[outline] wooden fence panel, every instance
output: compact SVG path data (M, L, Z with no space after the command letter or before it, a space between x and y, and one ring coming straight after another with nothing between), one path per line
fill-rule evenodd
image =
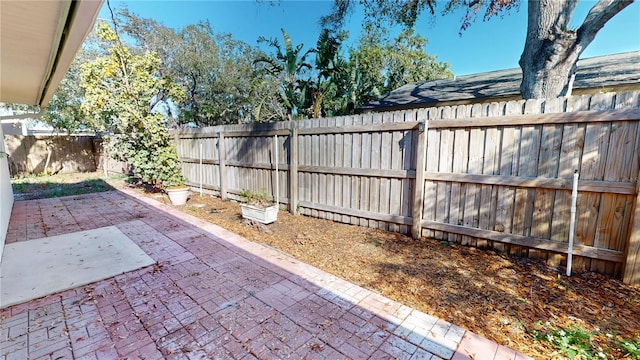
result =
M58 173L89 172L96 171L99 160L100 144L91 136L39 136L5 135L4 139L8 156L8 162L11 175L26 174L40 174L44 172ZM121 172L122 165L118 163L114 167L115 172ZM48 162L48 167L44 169Z
M452 106L261 125L235 125L182 133L178 142L178 150L191 184L199 182L200 170L206 189L219 190L221 159L226 170L224 179L234 199L242 189L254 191L265 189L274 197L276 177L279 183L280 201L286 203L294 193L298 194L295 206L301 214L387 230L433 237L442 240L540 258L555 266L565 264L569 229L571 182L574 170L579 170L580 182L574 253L574 271L589 270L621 276L626 261L635 263L636 245L629 247L628 242L638 231L632 224L639 223L634 214L638 201L637 186L640 164L640 110L640 92L617 94L610 93L544 101L535 100ZM418 153L420 133L416 124L427 120L424 156ZM224 157L218 155L217 132L224 133ZM297 168L297 187L292 188L289 166ZM273 148L279 148L279 173L275 173ZM288 153L291 143L297 144L297 161ZM203 166L199 165L200 142L203 146ZM293 141L288 129L294 128L297 135ZM281 134L276 145L273 136L277 131ZM416 174L416 168L425 168L424 174ZM624 278L636 279L632 273ZM413 196L422 193L420 200Z
M199 187L200 183L209 190L219 190L220 185L219 178L219 161L217 147L217 138L211 141L207 138L194 138L192 139L184 139L178 142L177 149L179 157L183 159L182 164L183 172L186 178L189 179L189 184L194 187ZM203 160L202 167L200 163L201 156Z
M616 140L603 140L606 136L600 136L600 145L591 151L609 158L605 163L612 163L611 153L632 155L616 157L619 162L632 157L638 163L637 121L621 121L617 126L607 122L584 125L569 124L565 125L537 125L514 127L503 127L491 134L496 129L475 127L468 130L472 133L469 145L470 153L482 145L472 143L483 138L484 152L476 156L470 154L469 174L478 173L477 159L482 159L482 174L510 175L509 166L514 162L506 160L510 157L517 159L517 175L529 177L570 179L572 173L583 156L575 153L585 145L584 133L587 128L594 133L588 138L597 137L597 133L611 134ZM493 185L491 192L487 187L467 182L465 186L464 218L468 227L476 226L482 229L520 233L524 235L566 242L568 230L567 221L555 214L569 214L568 206L570 191L563 189L537 189L504 187ZM588 213L592 210L586 208L584 225L593 227L583 245L595 247L620 252L625 249L616 240L626 236L621 233L630 226L628 221L622 220L631 213L623 210L631 205L636 194L589 192L580 196L601 199L594 211L595 218ZM427 166L437 161L452 161L458 173L461 166L455 156L451 157L448 147L440 144L436 150L436 142L442 142L444 132L432 129L430 133ZM439 185L436 201L440 204L435 213L449 207L449 221L443 221L442 215L434 215L439 223L455 223L456 201L457 191ZM586 269L609 273L621 273L621 264L607 261L585 259ZM586 180L632 183L637 179L624 178L619 175L606 175L592 176L587 163ZM525 111L534 112L542 109L538 103L532 102L525 106ZM476 204L479 195L486 212L478 212L479 224L475 225L476 212L480 210ZM431 218L429 205L433 202L428 196L425 200L425 219ZM487 144L494 144L496 138L502 139L502 148L487 148ZM564 106L564 102L558 101L547 109L553 112ZM515 210L505 204L514 204L509 198L514 191L520 194L515 199ZM599 102L612 106L611 96L601 96ZM615 141L617 148L609 151L603 147L605 143ZM583 98L578 98L569 105L590 104ZM548 254L531 249L532 255L545 258ZM619 166L629 170L630 166L615 165L606 168L609 172ZM440 199L444 192L450 199L450 205ZM475 107L475 114L485 114L483 107ZM489 106L488 113L499 111L501 107ZM633 139L624 136L625 132L633 133ZM500 164L499 173L495 165L499 158ZM465 148L456 142L455 149ZM434 182L427 179L427 187ZM524 134L518 141L518 132ZM595 231L608 233L599 235ZM513 221L504 221L509 217ZM586 146L591 146L588 139ZM609 233L612 228L615 234ZM603 110L595 106L595 110ZM455 139L460 140L457 133ZM632 129L626 130L629 125Z

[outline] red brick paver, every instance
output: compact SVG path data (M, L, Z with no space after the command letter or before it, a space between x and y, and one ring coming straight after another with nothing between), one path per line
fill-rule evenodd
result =
M2 336L0 359L347 359L522 359L526 357L442 320L410 308L303 263L277 251L249 241L235 234L147 198L128 192L112 192L41 200L15 201L6 243L21 241L114 225L152 257L157 264L92 284L0 310Z

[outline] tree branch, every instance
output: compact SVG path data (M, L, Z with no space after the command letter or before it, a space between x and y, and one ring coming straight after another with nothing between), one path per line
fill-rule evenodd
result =
M583 23L577 31L578 36L577 45L581 46L583 49L591 43L600 29L613 17L625 8L633 3L635 0L599 0L590 10Z

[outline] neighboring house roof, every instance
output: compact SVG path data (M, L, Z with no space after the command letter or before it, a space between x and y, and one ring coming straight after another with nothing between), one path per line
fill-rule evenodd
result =
M92 28L103 1L97 0L61 1L0 1L0 102L46 106L72 62L77 51Z
M362 112L371 111L387 111L414 108L460 104L466 104L479 101L477 99L499 101L521 98L519 89L522 76L521 68L510 69L462 76L452 79L445 79L421 82L404 85L378 100L363 105L358 110ZM623 88L640 89L640 51L630 52L584 59L578 61L576 75L573 88L573 94L579 94L581 89L592 89L596 88L606 90Z

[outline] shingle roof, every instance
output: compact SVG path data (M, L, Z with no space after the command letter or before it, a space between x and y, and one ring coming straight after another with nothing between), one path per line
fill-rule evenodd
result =
M486 98L498 98L519 96L519 89L522 73L520 68L509 69L468 75L460 76L454 79L444 79L420 82L404 85L378 100L370 102L360 107L358 111L383 111L410 108L427 107L443 102L452 102L465 101ZM604 88L626 84L640 84L640 51L629 52L583 59L578 61L576 76L573 89L596 88Z

